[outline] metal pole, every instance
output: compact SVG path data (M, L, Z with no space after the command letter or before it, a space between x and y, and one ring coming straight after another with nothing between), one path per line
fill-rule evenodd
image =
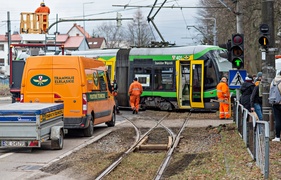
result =
M118 18L120 19L114 18L98 18L96 19L60 19L57 21L53 23L47 28L46 32L48 33L51 28L55 25L62 22L68 22L83 21L104 21L115 20L113 21L120 20L135 20L132 18L120 18L122 19Z
M85 4L91 4L95 2L85 2L87 3L83 3L83 18L84 22L83 20L83 26L84 32L83 32L85 40L86 40L86 37L87 39L85 32L86 32L85 28L86 30L85 23L85 9L84 11L85 7L84 9ZM83 48L86 49L86 47Z
M216 25L217 27L216 22L216 18L214 18L214 31L213 29L214 33L214 44L216 47L217 43L217 36Z
M201 33L204 37L205 38L209 41L207 42L211 41L209 37L203 32L198 28L197 27L192 25L185 26L188 27L186 28L193 27L194 28Z
M216 40L217 42L216 29L216 18L206 18L204 19L209 19L214 20L214 24L213 33L213 45L215 45L216 46L217 44Z
M242 9L239 8L239 1L237 1L236 4L236 14L235 12L236 16L237 29L237 33L242 34L243 34L244 30L243 32L243 14Z
M8 38L7 36L8 40L8 50L9 48L8 55L8 65L10 65L10 58L11 56L10 51L11 37L11 27L10 22L11 24L10 19L10 13L8 10L7 15L7 34Z
M263 93L262 100L263 106L262 104L263 110L263 120L268 121L269 121L269 113L267 113L271 108L268 101L269 92L270 84L273 79L275 76L275 56L274 51L267 51L266 54L266 58L263 60L261 60L262 66L262 74L263 72L262 81L262 89ZM262 12L262 23L267 24L269 27L269 34L268 36L269 40L269 44L268 49L271 49L275 47L274 22L274 0L262 0L261 4ZM275 130L270 130L273 131Z

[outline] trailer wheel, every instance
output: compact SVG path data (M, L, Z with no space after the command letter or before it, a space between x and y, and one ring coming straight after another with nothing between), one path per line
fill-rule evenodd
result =
M85 129L83 131L85 137L89 137L93 136L94 131L93 128L93 123L92 118L89 123L89 126Z
M55 140L51 140L51 148L55 150L59 150L63 149L64 138L64 134L62 129L61 128L59 138Z

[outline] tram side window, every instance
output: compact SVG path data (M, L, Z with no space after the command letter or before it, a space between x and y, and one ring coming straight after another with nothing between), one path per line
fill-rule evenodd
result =
M138 77L138 81L142 84L143 88L143 90L152 90L151 83L152 85L151 81L152 81L151 75L152 71L151 72L151 67L141 68L143 67L134 67L133 71L134 73L134 77L135 77L137 73Z
M159 91L166 90L172 90L173 88L173 78L174 80L173 73L173 68L171 67L159 67L154 69L154 89Z
M215 70L213 65L212 67L207 67L207 69L205 69L204 80L205 78L204 82L205 90L211 89L215 89L218 83L218 79L217 81Z

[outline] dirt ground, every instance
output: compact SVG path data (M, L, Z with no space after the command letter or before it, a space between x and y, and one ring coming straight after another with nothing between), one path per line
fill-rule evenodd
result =
M217 127L207 127L191 128L187 127L182 134L182 138L169 164L162 179L263 179L262 173L257 167L247 151L241 138L238 134L234 124L229 125L221 125ZM135 140L135 130L129 126L121 126L109 135L90 145L68 156L48 167L41 170L46 173L55 174L73 179L87 180L96 178L110 163L118 158L122 152L126 151ZM104 179L154 179L158 166L160 165L165 154L163 151L150 151L148 152L136 152L129 156L118 168ZM271 175L271 179L281 179L281 173L280 167L281 159L281 143L269 144L276 149L271 154L271 167L270 171ZM141 119L141 115L135 116L134 122L137 124L143 124L142 132L148 128L144 126L150 124L152 119L163 116L166 112L156 111L146 111L144 115L147 117L151 117L150 122L145 122ZM172 113L164 123L174 127L174 131L178 131L177 125L186 117L186 113ZM167 132L159 130L150 136L150 143L163 143L167 142ZM193 113L190 119L216 119L218 116L214 113Z

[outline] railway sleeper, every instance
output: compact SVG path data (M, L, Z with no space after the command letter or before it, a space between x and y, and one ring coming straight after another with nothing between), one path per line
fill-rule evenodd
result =
M137 146L135 150L135 151L144 150L168 150L172 145L172 137L170 136L168 136L168 143L166 144L158 143L160 144L145 144L148 140L148 136L145 136L147 137L143 137L145 138L141 141L140 142Z

